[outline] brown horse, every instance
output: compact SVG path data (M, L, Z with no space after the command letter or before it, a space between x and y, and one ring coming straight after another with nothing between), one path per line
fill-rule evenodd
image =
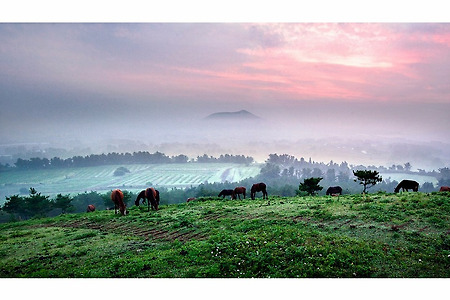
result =
M143 204L147 201L148 211L150 211L150 206L152 209L158 210L158 208L160 201L159 191L153 188L147 188L146 190L142 190L137 197L135 201L135 205L138 207L141 199Z
M148 211L150 211L150 205L152 209L158 210L158 208L160 201L159 191L153 188L147 188L145 191L145 195L148 201L147 200L148 207Z
M342 188L340 186L337 186L333 187L329 187L326 192L326 195L333 195L331 196L338 195L342 195Z
M394 191L396 193L398 193L400 190L401 189L404 191L409 191L407 190L411 189L415 192L417 192L419 187L419 183L415 181L411 180L402 180L397 186Z
M113 190L111 194L111 199L114 203L115 207L115 214L117 214L117 210L119 209L121 214L124 215L128 214L128 212L126 210L126 206L124 202L123 203L124 196L121 190L119 189L115 189L117 190Z
M442 192L450 192L450 187L448 186L441 186L439 191Z
M86 212L94 212L95 210L95 206L90 204L90 205L87 206Z
M268 199L268 195L266 189L266 184L261 182L262 183L253 184L251 188L251 199L254 200L256 195L256 192L262 192L263 194L263 199Z
M235 199L236 199L236 194L241 200L240 195L241 194L243 194L243 199L247 198L246 197L246 188L241 186L242 187L236 187L233 192L232 198Z
M187 203L193 201L197 200L196 199L195 197L191 197L186 200Z
M231 189L225 189L223 190L219 193L218 197L222 197L220 196L224 197L221 199L224 199L226 195L227 196L231 196L231 199L235 198L233 196L233 192L235 192Z

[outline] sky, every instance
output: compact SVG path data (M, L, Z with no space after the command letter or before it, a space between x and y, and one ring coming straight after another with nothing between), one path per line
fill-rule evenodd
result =
M70 140L95 141L111 138L128 138L150 143L181 142L186 137L200 141L219 135L230 137L238 130L245 140L265 132L272 137L292 140L328 137L375 139L406 139L423 143L435 142L450 143L448 113L450 106L450 23L420 22L239 22L55 23L13 23L0 23L0 138L3 144ZM262 118L263 122L257 125L213 125L204 123L203 117L222 111L238 111L242 108Z

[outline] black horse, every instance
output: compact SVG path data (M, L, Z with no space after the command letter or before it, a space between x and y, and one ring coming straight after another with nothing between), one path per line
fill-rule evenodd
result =
M223 197L224 200L225 196L231 196L231 199L235 198L234 197L234 190L230 189L226 189L222 190L219 194L218 197Z
M146 190L142 190L138 195L135 201L135 206L139 206L140 201L142 198L142 204L146 203L147 201L148 211L150 211L150 206L152 209L158 210L158 207L160 202L160 198L159 191L153 188L147 188Z
M334 187L329 187L326 192L326 195L342 195L342 188L340 186L336 186Z
M262 192L263 194L263 199L268 199L268 194L266 190L266 184L261 182L262 183L253 184L251 188L251 199L254 200L256 195L256 192Z
M417 192L419 187L419 183L415 181L411 180L402 180L397 186L394 191L396 193L397 193L402 189L403 191L407 191L411 189L415 192Z

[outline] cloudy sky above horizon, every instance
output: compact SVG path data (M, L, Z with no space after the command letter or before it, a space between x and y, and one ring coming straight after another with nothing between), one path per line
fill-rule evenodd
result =
M336 126L335 114L341 115L346 135L352 130L352 124L346 124L345 119L357 118L359 127L371 115L380 120L369 126L380 126L388 135L397 124L400 129L395 134L401 135L412 126L424 140L432 138L450 142L447 132L450 127L448 112L450 104L450 23L55 23L0 23L0 138L9 142L24 140L44 132L62 137L77 128L105 130L107 121L120 114L123 128L139 119L167 120L178 117L197 119L218 111L234 111L246 109L266 119L275 113L281 121L290 122L279 116L311 118L312 114L323 123Z

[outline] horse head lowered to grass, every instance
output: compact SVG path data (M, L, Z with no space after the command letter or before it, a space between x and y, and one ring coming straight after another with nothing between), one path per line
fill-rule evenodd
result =
M396 193L397 193L402 189L403 191L407 191L411 189L415 192L417 192L419 187L419 183L413 180L402 180L397 186L394 191Z
M218 197L222 197L223 200L225 197L226 196L231 196L231 200L232 199L234 198L233 193L235 192L231 189L224 189L219 193Z
M141 199L143 204L147 201L148 211L150 211L150 206L152 209L158 210L158 208L160 201L160 196L159 191L153 188L148 188L146 189L141 191L137 197L135 201L135 205L138 207Z
M117 210L119 210L122 215L124 215L128 214L125 203L123 201L124 197L123 192L119 189L115 189L117 190L113 190L111 194L111 199L114 203L115 207L115 214L117 214Z

